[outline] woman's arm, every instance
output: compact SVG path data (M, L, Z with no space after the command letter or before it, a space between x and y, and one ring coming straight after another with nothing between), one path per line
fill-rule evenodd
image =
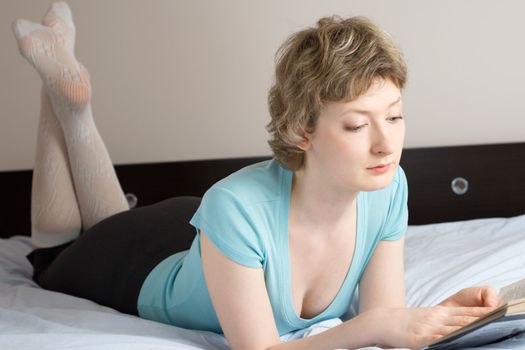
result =
M359 313L378 307L405 307L405 288L404 265L404 238L394 241L380 241L377 246L364 272L359 285Z
M418 348L470 322L475 318L487 312L486 308L461 308L437 306L430 308L411 308L373 307L350 320L319 334L302 339L281 343L266 288L262 269L245 267L232 261L222 254L207 238L201 230L201 253L205 278L212 301L223 331L232 349L268 350L335 349L352 349L379 344L391 347L405 347Z
M221 253L206 236L201 230L201 252L204 275L211 299L222 329L232 349L245 349L262 350L280 342L264 280L263 270L259 268L249 268L234 262Z
M201 230L201 253L204 273L210 296L223 331L232 349L264 350L269 349L317 349L356 348L374 344L373 340L368 329L371 325L366 323L363 318L356 318L323 333L302 339L281 343L273 315L265 284L263 270L259 268L248 268L234 262L222 254Z

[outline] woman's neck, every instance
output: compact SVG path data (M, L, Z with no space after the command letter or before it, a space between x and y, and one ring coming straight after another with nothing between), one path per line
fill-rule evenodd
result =
M314 232L323 232L336 230L343 225L355 215L355 209L357 196L360 191L351 191L342 189L331 179L321 172L313 169L307 169L303 168L294 172L292 180L291 201L291 210L290 214L293 222L303 227L307 227Z

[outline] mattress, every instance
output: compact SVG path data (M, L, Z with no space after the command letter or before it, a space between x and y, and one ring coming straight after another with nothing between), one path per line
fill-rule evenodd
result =
M0 240L0 349L7 349L221 349L228 349L228 343L222 335L209 332L184 329L138 318L97 304L88 300L42 289L31 280L32 267L24 256L30 252L30 239L24 235ZM413 307L434 305L463 288L482 285L490 285L499 288L525 277L525 215L508 218L493 218L414 226L409 226L406 236L405 257L407 305ZM358 291L347 313L340 318L323 321L306 329L296 331L282 336L281 341L298 339L322 332L354 316L357 310ZM481 349L512 349L525 348L525 334L520 334L507 340L481 347ZM380 349L375 346L366 349Z

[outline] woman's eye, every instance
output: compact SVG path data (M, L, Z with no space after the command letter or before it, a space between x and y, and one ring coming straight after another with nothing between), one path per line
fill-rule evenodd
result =
M397 116L388 118L390 120L394 122L396 122L398 120L403 119L403 116Z
M356 127L348 126L344 126L344 130L347 131L353 132L357 132L359 131L367 125L369 124L362 124L364 125L354 126ZM404 119L404 117L402 116L395 116L393 117L389 117L386 119L392 122L395 123L399 120Z
M358 126L355 127L347 126L346 126L343 128L347 131L354 132L356 132L362 129L366 124Z

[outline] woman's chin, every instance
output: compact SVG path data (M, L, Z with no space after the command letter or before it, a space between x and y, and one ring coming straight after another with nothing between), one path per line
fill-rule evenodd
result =
M362 189L360 190L367 192L379 190L383 189L389 186L393 180L393 176L390 174L385 174L382 176L376 176L371 179L370 179L364 184Z

